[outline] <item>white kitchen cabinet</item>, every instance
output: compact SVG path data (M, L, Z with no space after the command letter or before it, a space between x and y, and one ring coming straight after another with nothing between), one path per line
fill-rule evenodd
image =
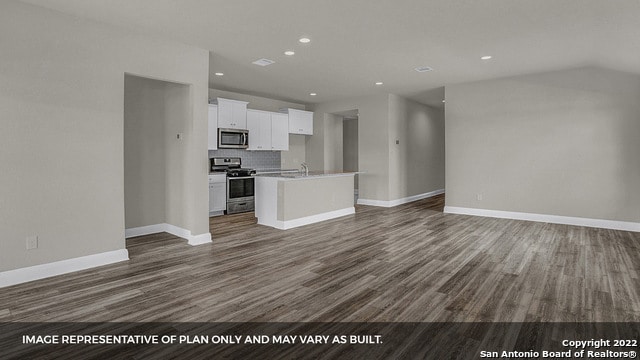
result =
M221 215L226 209L226 172L221 174L217 174L209 175L209 209L210 215Z
M271 150L271 115L269 112L256 110L247 110L247 129L249 132L249 139L248 150Z
M271 113L271 150L289 151L289 119L287 114L275 113Z
M288 108L283 110L288 113L289 129L289 133L294 134L313 135L313 112L306 111Z
M217 150L217 140L218 118L218 106L210 104L208 108L208 150Z
M247 129L247 102L220 98L217 98L218 106L218 128L241 129Z
M285 151L289 149L288 138L288 114L279 113L255 110L247 110L247 128L249 131L249 145L248 150L264 150Z

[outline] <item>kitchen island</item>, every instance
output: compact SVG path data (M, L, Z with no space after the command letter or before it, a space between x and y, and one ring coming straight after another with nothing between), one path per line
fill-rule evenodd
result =
M311 172L307 174L299 172L288 173L268 174L257 174L255 180L255 213L259 224L284 230L335 218L355 213L354 200L354 177L357 172Z

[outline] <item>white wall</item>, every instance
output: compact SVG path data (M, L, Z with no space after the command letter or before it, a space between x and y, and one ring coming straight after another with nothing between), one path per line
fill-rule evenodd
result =
M0 161L4 174L0 179L2 194L0 209L0 271L9 270L125 248L123 135L124 131L124 79L126 73L190 85L189 119L181 130L185 133L184 150L187 155L183 174L185 181L183 202L185 226L194 235L208 233L207 202L207 139L208 51L148 37L18 2L4 1L0 3L0 128L0 145ZM30 235L39 235L39 249L25 250L25 238Z
M446 86L446 172L447 206L634 222L640 222L640 115L640 76L591 67L456 85Z

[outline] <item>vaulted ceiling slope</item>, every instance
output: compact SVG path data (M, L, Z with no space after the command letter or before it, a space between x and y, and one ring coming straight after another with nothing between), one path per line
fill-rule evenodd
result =
M440 102L442 85L492 78L584 66L599 66L640 74L640 0L350 0L338 1L316 0L179 0L23 0L29 3L159 37L168 38L211 50L210 87L239 91L307 103L316 103L347 97L391 92L426 103ZM270 58L275 64L264 67L253 65L253 60ZM434 71L419 73L413 69L419 66L430 66ZM311 43L303 44L297 40L305 35ZM285 50L295 51L293 56L284 55ZM480 60L485 55L493 56L491 60ZM222 72L225 76L214 76L214 72Z

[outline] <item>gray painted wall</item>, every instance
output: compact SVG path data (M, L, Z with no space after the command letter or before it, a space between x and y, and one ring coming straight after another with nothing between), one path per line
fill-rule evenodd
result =
M191 85L188 124L181 130L186 135L183 144L187 156L181 160L184 165L185 195L181 201L185 210L185 227L195 235L208 233L208 190L206 168L207 129L208 51L181 44L146 37L123 30L22 3L2 1L0 5L0 41L2 48L0 59L0 141L0 164L5 175L0 177L2 196L0 208L0 271L9 270L125 248L124 181L124 83L125 73ZM26 251L25 238L30 235L39 235L39 249Z
M450 86L446 86L446 206L452 206L624 221L640 222L640 100L640 78L635 75L597 68L576 69ZM477 194L482 194L482 200L477 200Z
M306 161L306 140L308 136L295 134L289 134L289 151L281 151L281 169L299 169L301 164Z

